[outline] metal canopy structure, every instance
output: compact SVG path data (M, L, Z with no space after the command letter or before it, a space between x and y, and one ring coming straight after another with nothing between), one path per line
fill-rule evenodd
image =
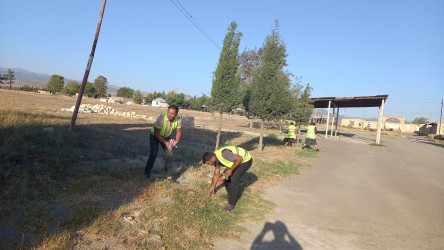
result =
M326 133L325 137L328 138L328 131L330 116L330 107L334 106L333 110L333 114L335 114L335 107L337 110L336 114L335 133L336 136L337 132L337 123L339 115L339 108L360 107L379 107L378 121L377 130L376 143L380 145L380 138L381 128L383 113L383 108L386 101L389 95L377 95L375 96L370 96L348 97L331 97L311 98L311 101L315 108L328 108L327 124L326 129ZM331 132L331 136L333 136L333 127L335 119L333 115L331 125L332 127Z
M355 107L379 107L382 100L386 101L389 95L378 95L376 96L372 96L350 97L330 97L314 98L310 98L315 108L328 108L330 101L334 103L336 107L342 108Z

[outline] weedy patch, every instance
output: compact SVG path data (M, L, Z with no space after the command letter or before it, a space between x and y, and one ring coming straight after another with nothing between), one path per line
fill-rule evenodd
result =
M234 239L247 232L239 223L265 221L273 212L274 204L261 198L264 188L290 175L296 174L303 165L305 156L301 157L299 148L283 147L282 139L272 133L264 138L264 151L257 150L258 137L237 132L222 132L221 145L238 145L250 151L253 157L253 165L242 180L239 200L235 210L227 214L221 210L226 204L225 191L222 186L214 196L207 193L213 169L200 163L203 152L214 150L214 140L216 132L202 129L190 130L185 133L174 158L180 183L171 183L163 178L146 180L143 176L143 169L148 153L148 135L141 124L145 122L139 119L132 120L135 124L93 124L79 120L74 133L67 132L70 117L41 112L6 109L0 109L0 188L0 223L17 229L16 235L0 241L0 248L40 248L47 249L90 248L99 249L117 245L123 248L170 248L203 249L210 248L212 243L220 239Z

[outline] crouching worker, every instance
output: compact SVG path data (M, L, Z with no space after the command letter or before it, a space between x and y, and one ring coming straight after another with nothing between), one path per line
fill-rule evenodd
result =
M216 184L218 183L219 178L224 179L224 185L226 189L228 198L228 203L223 210L229 212L235 208L241 178L252 165L252 158L249 152L241 147L233 146L227 146L213 152L205 152L202 159L204 164L212 165L215 167L211 185L209 192L213 194L215 191Z

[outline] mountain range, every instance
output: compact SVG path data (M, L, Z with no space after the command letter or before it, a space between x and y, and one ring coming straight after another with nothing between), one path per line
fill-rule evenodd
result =
M45 88L48 82L51 77L52 76L48 74L44 74L28 71L24 69L18 68L11 68L0 67L0 74L6 74L9 69L13 70L15 78L13 86L26 86L24 85L32 86L40 88ZM112 95L115 95L120 87L120 86L109 84L107 84L107 92ZM81 84L81 80L76 80L72 79L64 78L65 84L72 80L76 81ZM145 97L150 92L142 92ZM93 82L93 79L88 81Z

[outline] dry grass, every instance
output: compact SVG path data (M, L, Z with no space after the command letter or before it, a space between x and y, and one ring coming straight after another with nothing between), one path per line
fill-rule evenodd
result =
M180 184L174 184L162 179L148 180L143 178L143 168L147 157L149 145L148 141L150 120L107 116L95 114L79 114L74 133L67 132L71 114L59 110L74 105L75 99L62 96L49 96L32 93L0 90L2 104L0 110L0 165L1 169L0 218L0 230L9 230L7 235L0 232L0 248L33 247L47 249L64 249L74 247L100 249L115 246L126 248L210 249L213 242L222 238L235 238L245 231L238 223L264 221L273 211L274 204L264 200L259 196L265 187L289 175L297 174L300 167L305 165L306 158L318 155L314 151L302 156L299 148L282 147L282 141L275 129L266 132L269 136L264 139L265 151L258 150L258 136L243 134L237 131L250 131L246 117L234 115L224 115L224 126L227 130L221 134L222 143L239 145L249 150L254 158L253 166L244 177L238 207L231 213L222 213L221 209L225 204L224 189L220 189L216 195L208 195L208 185L212 171L211 167L199 164L203 151L213 150L216 133L212 128L216 127L211 114L193 111L181 110L180 114L194 118L196 129L184 130L183 138L175 156L175 163L178 167ZM166 110L148 107L109 104L120 111L130 111L155 117ZM45 127L54 127L53 133L43 132ZM96 104L97 100L84 100L84 103Z

